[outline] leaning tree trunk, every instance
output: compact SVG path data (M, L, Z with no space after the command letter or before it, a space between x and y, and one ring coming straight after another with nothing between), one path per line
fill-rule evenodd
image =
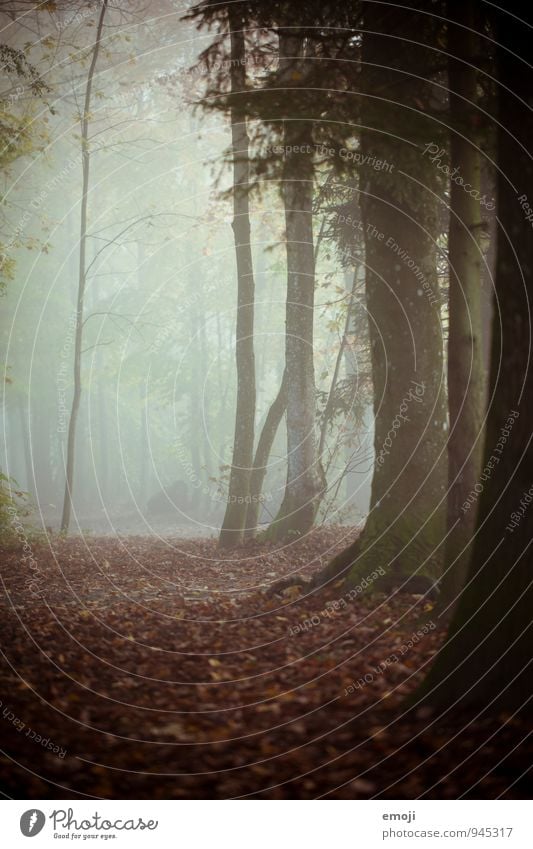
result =
M450 93L450 114L451 132L450 155L452 171L458 169L463 179L477 196L452 179L450 191L450 215L448 249L449 275L448 399L449 403L448 474L448 536L446 546L446 567L441 584L441 604L449 608L457 599L464 583L476 522L475 505L466 511L463 507L478 481L482 456L483 383L481 259L480 158L476 128L477 72L472 63L480 51L475 29L474 3L470 0L448 0L448 81Z
M484 456L485 461L483 489L479 502L478 528L465 588L452 620L448 636L423 687L423 697L438 708L467 707L497 711L515 709L529 702L533 695L531 662L533 594L531 543L533 536L532 482L533 478L533 454L529 403L533 393L531 306L533 298L533 255L531 251L533 211L533 126L530 117L533 106L533 73L525 58L530 54L530 32L520 20L521 7L514 2L500 14L497 42L499 46L498 217L502 223L498 232L489 407Z
M79 271L75 327L73 377L73 395L68 428L65 487L62 516L60 529L63 534L68 532L71 517L74 476L76 432L82 388L81 379L81 364L84 318L84 304L86 284L86 262L87 218L90 166L89 132L92 86L101 43L104 20L108 2L103 0L98 22L97 31L87 78L81 125L82 188L80 222Z
M282 183L282 195L285 211L287 267L287 288L285 350L287 381L287 478L284 497L278 513L268 530L268 537L275 540L303 535L312 528L324 483L323 475L318 457L315 424L316 401L313 350L314 295L315 283L315 260L313 244L313 172L311 127L306 120L293 117L285 122L284 145L291 152L285 155ZM303 37L281 32L279 37L280 71L285 72L298 66L303 49Z
M427 71L429 59L426 52L412 43L412 34L421 26L417 11L364 3L363 87L366 130L361 133L361 153L386 163L382 168L360 170L360 200L366 259L366 292L374 390L375 462L369 515L361 537L333 561L319 577L320 582L342 573L355 583L379 565L385 570L383 585L400 584L415 573L424 574L429 582L440 575L445 522L445 474L444 451L446 419L443 386L443 350L436 245L439 233L435 196L438 171L421 156L431 128L420 104L428 103ZM391 52L390 32L394 34L395 53Z
M229 14L231 45L231 77L232 105L231 112L234 179L233 194L234 211L233 226L236 253L238 294L237 300L236 353L237 377L237 397L233 453L228 494L228 500L219 540L220 547L227 548L242 542L246 523L247 507L250 498L250 478L253 461L255 408L256 404L254 345L254 283L252 253L251 249L248 188L249 180L249 141L244 110L238 106L239 92L244 94L246 86L245 57L245 44L242 18L233 7Z
M277 394L269 409L263 425L256 449L250 481L250 499L248 505L246 520L246 538L253 538L257 530L260 509L262 501L262 493L264 480L267 472L269 458L276 435L287 407L287 373L284 369L283 377Z

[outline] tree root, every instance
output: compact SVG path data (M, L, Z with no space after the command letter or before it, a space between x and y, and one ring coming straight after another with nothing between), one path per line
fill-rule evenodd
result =
M357 585L363 579L368 579L368 574L376 571L379 566L369 564L365 557L354 569L354 563L365 548L362 536L337 555L325 566L309 579L296 575L291 575L272 584L264 593L269 597L282 594L288 589L300 587L306 591L319 590L336 581L342 580L344 585L351 588ZM397 592L427 596L430 599L436 599L439 594L438 579L424 573L409 574L402 571L396 563L389 561L386 571L372 582L367 591L390 594ZM381 559L377 554L372 556L373 560Z

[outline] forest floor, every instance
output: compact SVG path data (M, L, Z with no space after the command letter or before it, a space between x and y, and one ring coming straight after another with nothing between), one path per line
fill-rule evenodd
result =
M291 573L309 576L355 536L344 528L326 527L285 548L253 542L224 560L213 540L77 537L30 541L31 557L24 565L20 546L2 551L2 644L0 724L2 792L14 798L420 798L528 798L527 769L533 760L526 719L516 716L436 717L426 708L406 710L405 700L422 679L444 635L431 601L419 595L348 594L340 583L309 593L292 588L273 596L267 587Z

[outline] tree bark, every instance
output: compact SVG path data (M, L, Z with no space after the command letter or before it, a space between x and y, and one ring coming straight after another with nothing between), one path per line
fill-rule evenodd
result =
M264 481L267 471L267 465L275 438L287 406L287 372L285 368L278 392L268 411L257 445L250 481L250 499L248 506L246 520L246 538L253 538L257 529L261 504L261 497Z
M288 387L287 371L285 367L278 393L269 410L259 439L254 460L250 484L250 503L248 508L246 526L246 537L251 538L256 534L260 508L260 498L266 473L269 458L278 428L287 409ZM325 216L314 248L314 258L315 264L325 228ZM325 184L329 184L329 177ZM319 450L320 457L322 452Z
M478 528L465 588L455 611L446 641L418 696L441 709L460 708L498 712L531 705L533 692L531 666L533 591L531 564L531 541L533 537L533 506L528 506L533 476L530 400L533 395L533 370L531 358L531 304L533 297L533 255L531 251L532 227L525 204L533 200L533 165L530 153L533 146L533 126L530 117L533 106L533 72L527 62L530 51L530 28L517 17L524 10L515 1L495 15L498 22L497 34L499 75L498 174L498 233L489 407L484 455L486 475L479 501Z
M432 129L421 105L428 102L427 68L429 60L424 48L412 44L412 33L420 29L420 17L415 10L364 3L363 88L366 127L361 134L361 154L386 163L388 167L361 169L359 178L361 209L366 261L366 292L373 376L375 431L374 436L375 462L369 515L361 537L330 563L320 577L321 582L342 573L354 584L380 564L386 572L383 584L396 580L400 586L410 575L425 573L431 581L441 574L442 556L439 546L444 538L445 459L444 450L446 419L443 386L443 356L437 264L438 217L434 195L437 189L436 170L421 153ZM395 35L392 54L390 34Z
M448 249L449 275L448 395L449 409L448 468L448 535L446 545L446 568L441 583L441 604L449 606L456 602L464 583L476 522L476 506L465 512L462 508L478 481L482 456L483 380L481 305L481 210L479 200L452 178L450 189L450 215ZM457 171L474 192L480 193L480 155L476 145L478 140L476 131L477 71L471 64L479 53L479 45L475 30L475 13L473 0L448 0L448 82L450 94L450 168Z
M342 365L345 360L345 354L352 315L354 302L355 291L357 283L357 268L355 268L353 274L353 280L350 291L348 301L343 334L337 355L327 400L325 405L320 433L319 446L318 451L321 461L323 461L323 454L326 441L328 425L335 411L335 393L337 386Z
M84 303L86 284L86 260L87 218L90 166L90 155L88 134L89 130L92 87L96 65L100 49L104 20L108 4L107 0L103 0L98 22L95 41L87 78L81 126L82 190L80 220L79 272L75 327L73 378L74 383L73 394L68 430L65 491L60 529L62 533L68 533L71 518L75 460L76 429L82 388L81 381L81 363L84 316Z
M285 211L287 266L287 292L285 350L287 378L287 481L283 500L278 513L268 530L268 538L277 540L305 534L312 527L324 485L324 479L318 456L315 429L316 398L313 353L313 338L315 267L312 212L313 184L312 140L311 127L306 120L293 118L286 119L284 133L284 144L289 152L285 155L282 182L282 197ZM297 67L299 57L303 56L303 37L281 32L279 38L280 73Z
M223 549L238 545L243 539L246 520L253 455L256 398L254 344L254 284L252 252L250 242L249 195L249 141L246 124L246 113L238 104L239 93L246 90L245 47L242 15L232 6L229 12L231 47L231 89L233 97L231 111L234 184L233 198L234 210L233 226L236 256L238 293L237 298L236 351L237 381L237 398L233 453L226 510L220 533L219 544Z

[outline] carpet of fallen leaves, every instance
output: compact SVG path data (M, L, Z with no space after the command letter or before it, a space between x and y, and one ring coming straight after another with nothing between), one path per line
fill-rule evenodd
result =
M219 552L214 541L145 537L42 539L2 551L2 647L0 725L2 792L14 798L459 798L527 798L527 768L532 761L527 725L522 717L434 717L427 707L407 711L405 697L416 690L444 635L430 600L415 594L359 594L350 599L340 581L314 593L291 588L273 595L270 585L292 573L309 577L354 537L355 532L328 526L284 548L253 542L232 555Z

